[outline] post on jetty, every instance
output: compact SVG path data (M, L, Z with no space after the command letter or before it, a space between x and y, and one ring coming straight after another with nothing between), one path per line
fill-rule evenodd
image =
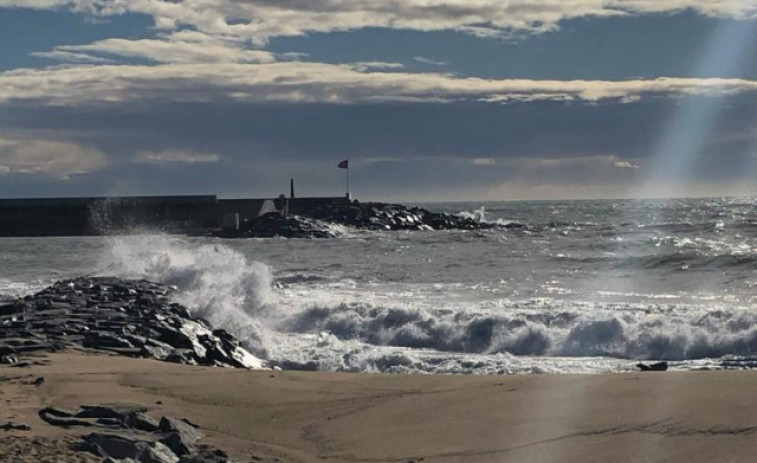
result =
M350 187L349 164L349 160L344 160L340 162L339 163L337 167L341 169L345 169L346 173L346 193L345 197L349 200L351 198L350 191Z

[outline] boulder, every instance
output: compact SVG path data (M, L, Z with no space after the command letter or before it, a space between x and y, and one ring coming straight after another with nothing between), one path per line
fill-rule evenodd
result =
M12 364L17 362L20 354L38 351L55 351L68 346L89 348L132 357L143 357L186 364L258 369L264 367L263 362L242 348L234 337L222 330L214 331L207 321L192 316L187 308L170 300L173 288L141 280L124 280L113 278L102 277L98 278L82 278L59 282L42 291L11 303L14 308L14 321L0 325L0 363Z
M662 362L658 362L650 365L642 364L644 363L639 363L635 366L642 371L666 371L668 368L668 363L664 361Z
M8 421L1 425L0 424L0 429L7 431L27 431L31 430L31 426L21 423L16 423L12 421Z

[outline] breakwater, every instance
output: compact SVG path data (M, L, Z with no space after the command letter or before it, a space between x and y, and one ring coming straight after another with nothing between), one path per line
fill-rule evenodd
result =
M375 202L362 203L342 197L287 198L281 196L275 199L219 199L213 195L199 196L171 196L15 199L0 199L0 236L78 236L140 233L145 230L179 234L226 237L230 238L247 237L331 238L340 235L333 225L372 230L476 230L492 228L498 225L467 217L429 211L423 208Z
M151 282L99 277L95 278L81 278L59 282L34 295L0 304L0 364L16 364L23 355L31 352L60 350L69 347L89 348L125 356L147 358L185 364L257 369L263 367L263 362L241 347L239 341L222 329L214 329L207 321L192 316L187 308L170 300L172 288Z
M323 203L336 201L349 202L344 198L305 198L293 200L289 198L267 199L220 199L213 195L190 195L186 196L149 196L0 199L0 236L76 236L126 234L148 230L179 234L206 235L223 228L225 220L231 217L238 223L244 223L270 212L286 214L290 206L296 203L299 211L304 212Z

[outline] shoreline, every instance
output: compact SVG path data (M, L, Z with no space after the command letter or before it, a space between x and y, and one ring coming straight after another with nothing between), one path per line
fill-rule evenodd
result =
M55 428L40 420L36 412L46 405L73 408L83 405L123 403L147 406L151 415L168 414L195 422L208 436L200 442L224 450L241 462L256 461L304 462L413 461L561 461L752 461L757 447L757 397L752 392L757 385L757 375L748 371L726 371L566 375L467 376L447 375L404 375L304 372L279 372L201 367L70 350L30 356L33 364L26 368L1 367L0 421L11 420L31 425L31 431L0 431L4 443L17 442L1 451L0 461L61 461L44 459L28 460L9 454L24 443L65 453L65 446L88 430ZM46 379L41 386L31 385L29 380L40 376Z

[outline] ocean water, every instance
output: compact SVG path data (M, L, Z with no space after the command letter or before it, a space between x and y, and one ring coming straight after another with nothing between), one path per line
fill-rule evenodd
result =
M660 201L572 201L422 204L427 208L510 225L506 228L489 231L379 232L347 230L344 238L329 240L260 239L228 240L157 235L48 238L0 238L0 294L10 297L31 293L59 279L84 275L111 275L154 280L179 287L177 299L214 324L235 333L252 352L282 367L357 372L496 373L584 373L631 370L638 360L670 360L674 368L750 367L757 359L757 283L757 199L716 198Z

